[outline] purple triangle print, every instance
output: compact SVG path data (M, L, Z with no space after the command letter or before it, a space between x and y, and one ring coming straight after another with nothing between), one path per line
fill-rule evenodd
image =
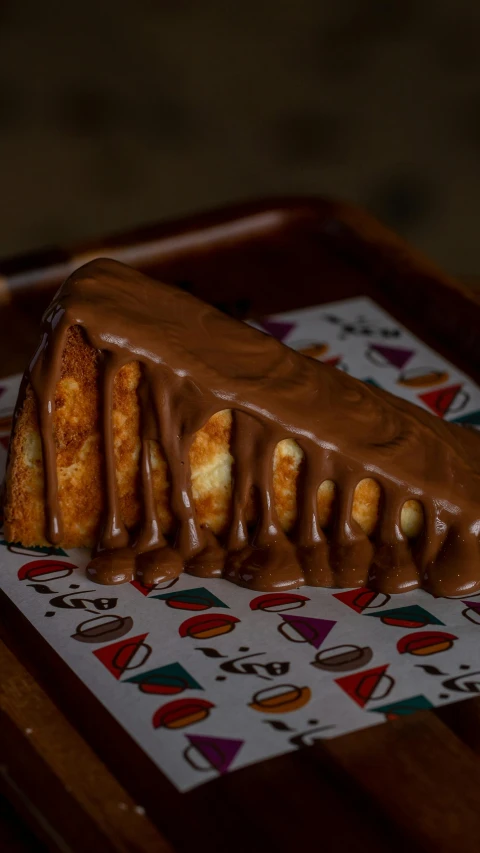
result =
M462 603L466 605L468 607L475 610L476 611L480 612L480 601L474 601L470 600L466 599L468 600L462 600Z
M372 344L369 349L377 353L385 359L390 364L400 369L403 368L415 353L414 351L401 348L383 346L383 345Z
M283 620L291 625L298 634L307 642L312 646L317 649L319 648L336 623L336 621L308 617L304 617L292 615L284 615Z
M217 737L197 735L187 735L187 738L190 742L201 754L206 761L220 774L225 774L245 741L240 740Z
M274 321L266 319L261 321L262 328L274 337L281 341L295 328L296 323Z

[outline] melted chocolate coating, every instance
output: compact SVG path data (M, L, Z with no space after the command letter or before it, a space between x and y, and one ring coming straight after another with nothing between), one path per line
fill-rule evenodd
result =
M471 431L444 422L412 404L304 356L176 288L152 280L119 263L103 259L89 263L73 274L58 292L43 319L41 344L31 363L29 376L37 402L44 459L47 537L52 544L62 542L62 520L58 497L53 423L55 395L67 330L77 324L103 357L103 440L105 461L106 507L101 537L87 572L100 583L121 583L137 575L148 585L176 577L183 569L200 577L222 576L256 590L290 589L304 584L341 587L371 585L385 592L401 592L422 585L439 595L455 595L480 589L480 437ZM190 482L189 451L195 433L216 412L229 407L235 415L231 450L235 464L231 520L224 544L197 523ZM142 476L143 527L133 542L120 517L114 462L112 422L113 381L118 369L131 360L142 364ZM276 517L273 494L273 455L276 444L285 437L295 439L304 452L303 468L298 481L298 520L292 535L285 535ZM147 444L151 437L160 441L170 470L172 510L178 522L174 545L165 541L156 514ZM384 490L379 523L371 541L351 518L354 487L366 476L375 478ZM423 533L413 548L401 531L400 516L403 503L411 497L423 502L425 520ZM335 520L329 536L317 525L317 489L326 478L336 482ZM247 530L245 510L252 485L259 492L258 523L253 535Z

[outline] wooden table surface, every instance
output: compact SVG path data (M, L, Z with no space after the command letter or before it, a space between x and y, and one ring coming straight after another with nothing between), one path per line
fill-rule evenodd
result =
M316 745L289 756L287 765L283 756L255 766L255 787L262 792L263 802L250 794L249 768L228 776L222 790L222 803L230 802L231 814L238 808L240 834L243 809L248 809L248 820L259 832L250 850L286 850L285 839L289 839L290 849L310 846L314 849L370 851L460 851L468 853L480 850L480 697L468 701L417 714ZM0 641L0 726L11 726L12 756L16 755L15 739L24 729L30 713L40 714L44 738L33 739L30 752L17 760L31 762L32 776L46 763L59 784L67 788L77 784L83 769L72 765L73 746L78 735L65 717L55 721L57 741L66 745L64 752L49 749L48 731L55 717L55 706L36 680L6 645ZM85 842L88 846L88 822L103 826L108 836L110 818L113 834L122 838L111 845L114 850L168 851L174 849L145 817L141 819L138 830L131 816L132 799L92 752L85 759L88 772L108 775L108 799L113 803L123 798L128 809L109 818L102 803L96 802L86 782L76 793L86 814ZM26 795L9 776L6 759L0 755L0 822L0 851L67 850L55 837L57 827L41 823ZM0 314L0 376L20 371L27 360L38 333L38 307L35 295L20 277L12 300L9 280L15 266L6 268ZM217 788L211 788L211 799L203 793L190 800L214 811ZM480 277L465 277L467 287L480 294ZM295 829L276 815L306 815L295 822ZM281 779L286 767L293 781L287 785ZM318 839L315 843L310 835L312 825L318 826ZM136 848L136 833L142 831L142 848ZM42 841L27 828L28 822L33 824ZM321 816L315 825L315 811L321 810ZM316 302L313 290L310 304Z

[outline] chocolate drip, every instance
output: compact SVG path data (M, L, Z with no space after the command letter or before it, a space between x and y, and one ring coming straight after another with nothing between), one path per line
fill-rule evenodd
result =
M416 564L419 567L420 577L426 580L428 567L435 562L448 530L448 525L442 518L442 514L441 507L438 507L434 498L430 496L425 496L423 500L424 521L423 528L418 540L415 544L413 549L413 553Z
M36 402L41 440L44 472L46 517L46 537L53 545L57 545L63 540L63 526L58 493L58 480L56 462L56 451L54 434L55 393L57 383L60 377L61 360L64 343L68 327L67 323L59 323L55 335L44 333L40 347L35 356L30 367L30 380ZM54 324L54 318L51 319L52 329Z
M44 462L46 503L50 510L47 514L47 538L54 546L62 541L63 527L58 495L58 482L56 468L56 450L53 437L54 431L54 399L50 398L42 399L37 398L38 402L37 406L40 433L42 438L42 451Z
M141 455L141 477L143 504L143 521L139 537L136 544L136 549L141 553L166 546L166 540L161 530L154 499L150 452L150 443L149 439L144 437L142 440Z
M233 418L231 449L234 461L232 514L227 545L229 552L241 552L248 544L248 532L246 516L246 508L253 488L255 459L254 444L254 426L253 419L241 411L234 411Z
M360 587L366 585L369 567L373 556L373 546L369 539L352 517L354 490L360 478L356 473L350 474L340 471L336 471L333 477L337 487L334 525L330 555L330 559L334 575L334 585L341 587Z
M138 390L141 416L140 428L141 442L140 470L141 484L141 494L143 505L142 523L139 536L136 542L136 550L141 553L158 549L166 546L166 541L162 532L155 503L151 462L151 443L157 440L158 433L155 414L150 393L150 381L144 370Z
M141 530L135 543L136 559L136 571L139 578L147 587L173 579L181 573L183 566L180 554L169 546L162 532L155 503L151 462L151 442L159 440L156 414L150 392L151 379L144 374L140 385L141 421L142 442L141 447L141 493L143 500L143 514Z
M63 535L57 479L54 433L55 396L66 333L71 326L81 326L90 344L103 355L102 422L105 463L106 505L102 534L88 572L102 583L117 583L138 576L148 585L175 577L183 569L201 577L223 575L254 590L287 589L306 583L315 585L358 586L369 582L382 591L396 592L424 584L439 594L455 595L480 588L480 559L478 537L480 526L480 438L391 395L289 350L277 341L226 316L182 291L150 280L113 261L101 260L85 265L64 284L44 317L41 344L29 370L37 405L45 475L46 528L48 541L61 545ZM233 412L234 481L230 524L225 536L226 547L197 521L192 491L189 452L196 431L216 412L229 408ZM112 417L114 378L121 366L134 360L142 365L141 496L143 510L141 531L129 535L122 521L117 487ZM298 481L296 525L288 537L281 528L274 508L273 459L276 444L284 438L296 439L305 456ZM161 530L155 504L150 451L155 440L162 446L171 481L171 506L177 525L175 538L167 542ZM384 491L379 522L372 542L351 517L355 486L365 477L375 478ZM401 530L402 504L413 496L424 505L424 532L412 549ZM334 520L328 535L319 528L316 492L325 478L336 483ZM253 534L247 527L246 509L254 488L258 499L258 524Z
M451 590L451 595L457 595L470 593L478 588L478 581L473 572L465 572L465 566L478 566L480 555L478 539L478 535L472 531L467 531L461 525L454 523L450 529L436 559L427 566L426 573L426 580L432 593L439 596L448 594L448 590Z
M203 550L206 544L205 535L197 521L191 485L189 453L195 430L188 430L187 420L183 418L181 389L175 389L175 383L172 394L167 392L171 383L166 371L158 383L158 376L154 381L153 393L161 440L171 478L171 507L178 524L175 543L184 562L192 558ZM198 423L198 429L202 423Z
M384 494L376 538L376 547L369 573L369 585L375 588L379 584L383 592L407 591L418 587L420 582L419 571L414 559L411 547L401 529L401 514L404 501L404 497L388 484L384 489Z
M107 550L127 547L129 542L128 533L122 520L117 486L113 426L113 386L118 367L114 359L107 355L104 363L102 396L103 414L103 435L105 466L105 481L107 497L105 517L100 542L99 550Z
M106 508L100 538L95 551L96 555L89 564L89 574L97 582L111 584L131 581L135 575L135 557L133 549L129 548L129 536L121 517L116 475L113 427L113 387L118 365L114 357L107 353L103 362L102 391L102 415L105 470Z
M143 521L139 536L133 547L137 555L135 563L137 575L144 585L151 586L176 578L182 572L183 566L181 555L168 544L161 530L154 498L150 451L150 440L144 436L142 441L141 462L141 473L143 504Z
M281 528L276 514L273 487L273 456L278 437L275 430L267 431L257 418L240 413L236 432L235 449L238 453L237 469L240 468L240 489L233 501L236 512L236 531L240 538L245 538L245 525L244 508L252 485L258 498L258 521L250 544L245 544L227 564L226 576L235 582L258 590L288 589L300 586L305 582L298 560L295 547ZM244 471L247 466L251 473L247 480Z
M317 453L303 445L304 461L299 476L297 490L297 517L293 537L298 547L298 558L302 567L305 581L308 585L326 587L334 586L333 572L330 565L328 540L326 534L321 530L318 520L318 489L322 482L328 478L329 460L327 454Z

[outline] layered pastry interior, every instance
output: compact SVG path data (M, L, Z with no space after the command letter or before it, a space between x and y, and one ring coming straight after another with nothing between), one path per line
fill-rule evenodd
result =
M78 270L60 290L44 317L40 345L24 378L16 412L6 479L5 530L7 539L28 546L49 544L93 549L88 572L97 582L117 583L138 578L148 586L171 579L183 570L200 577L223 577L257 590L288 589L305 584L334 587L372 586L391 593L425 585L437 594L456 595L480 588L480 436L444 422L413 405L296 352L256 330L230 318L181 290L153 281L114 261L98 260Z

